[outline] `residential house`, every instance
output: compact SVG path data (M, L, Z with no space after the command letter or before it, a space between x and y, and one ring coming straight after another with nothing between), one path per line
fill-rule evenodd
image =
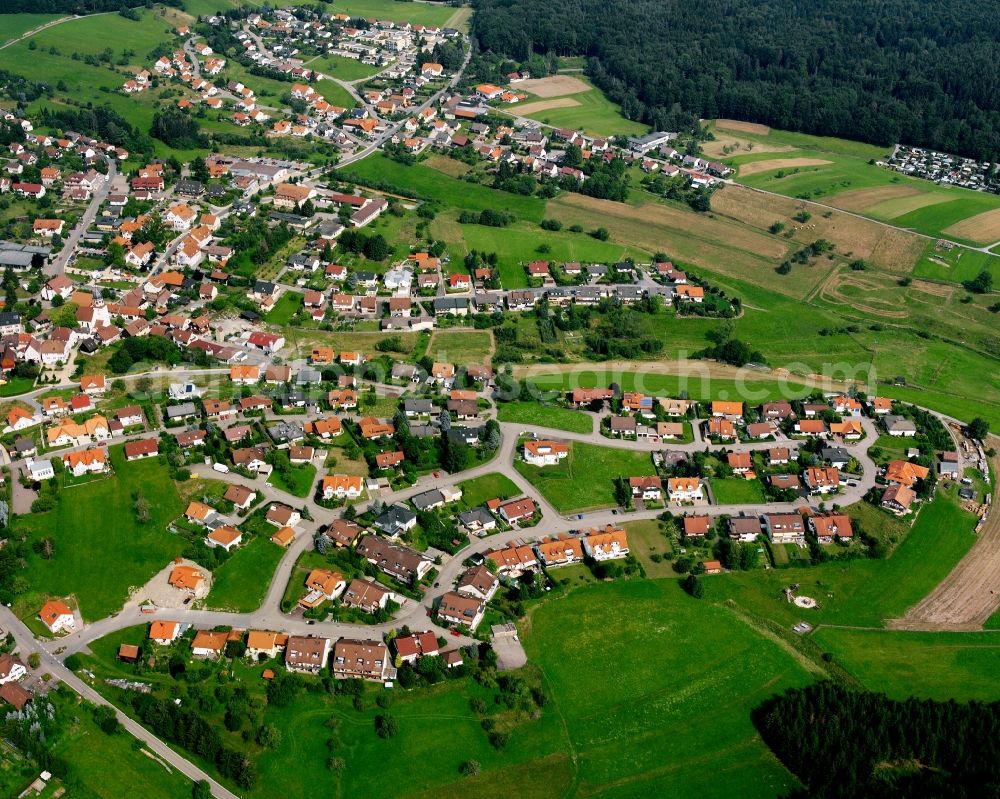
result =
M604 530L591 529L589 533L583 538L583 545L585 553L597 561L601 561L625 558L629 553L629 549L626 531L609 524Z
M563 537L550 540L546 539L539 543L536 548L540 560L549 568L572 564L583 560L584 553L581 541L577 538Z
M388 649L381 640L362 640L342 638L334 645L331 672L336 679L361 679L377 681L384 681L395 675L395 670L391 667Z
M548 440L529 440L524 443L523 454L525 462L540 467L556 465L569 454L569 444Z
M290 635L287 640L285 648L285 666L288 671L311 674L317 674L325 668L331 649L331 643L329 639L321 637Z

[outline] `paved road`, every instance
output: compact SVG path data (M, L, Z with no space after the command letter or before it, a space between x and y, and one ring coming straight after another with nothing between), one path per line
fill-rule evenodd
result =
M63 248L50 263L45 264L42 270L48 279L63 273L70 256L75 250L83 235L91 226L96 218L99 209L109 193L113 182L117 174L117 162L113 159L108 159L108 170L106 178L94 193L82 217L65 238Z
M534 498L541 512L541 523L529 530L514 529L481 539L476 538L456 556L445 558L439 568L438 586L427 589L422 602L407 600L394 619L383 624L366 626L331 622L311 623L282 613L280 604L298 557L312 547L312 534L302 531L283 555L259 610L242 614L188 609L161 611L159 615L202 626L228 625L245 628L281 629L296 634L320 634L332 637L379 636L404 624L416 629L432 629L447 636L446 630L433 624L427 614L442 594L449 590L463 569L463 562L471 555L519 541L580 529L657 518L662 509L618 512L611 508L580 514L561 514L513 468L518 438L524 434L588 442L620 448L634 448L634 442L602 438L599 434L572 434L530 425L501 423L501 444L493 458L464 472L439 478L425 476L404 490L381 493L376 499L391 504L435 485L463 481L500 471L510 478L523 493ZM248 479L232 472L222 475L204 464L192 465L192 474L254 488L269 502L281 502L297 508L306 507L313 519L308 529L333 521L341 512L319 506L311 497L301 499L266 483L261 478ZM125 627L146 623L147 619L134 603L115 616L92 623L72 635L46 644L47 650L64 655L84 649L90 642ZM845 505L858 501L875 483L876 467L865 451L878 434L871 419L862 419L867 441L847 446L863 466L864 475L829 501ZM696 510L715 518L720 515L759 515L766 512L793 512L805 505L815 504L826 498L809 497L786 503L757 503L750 505L704 505ZM675 449L688 452L703 449L703 444L694 442L687 444L644 445L643 449ZM763 450L776 444L772 443L733 445L744 451ZM366 511L372 500L357 504L359 512ZM798 441L778 442L794 449L801 445Z
M238 799L237 795L219 783L202 770L170 748L167 744L124 713L66 667L61 660L43 648L38 647L30 631L8 608L0 606L0 626L13 634L18 647L26 661L26 654L35 651L39 652L41 659L40 673L48 673L57 678L83 698L97 705L112 706L119 721L129 733L139 740L152 752L193 781L206 780L211 787L212 793L218 799Z

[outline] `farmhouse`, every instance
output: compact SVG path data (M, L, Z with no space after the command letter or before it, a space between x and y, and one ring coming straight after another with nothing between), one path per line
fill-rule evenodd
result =
M438 645L437 638L433 632L428 631L397 636L392 642L400 662L413 664L418 658L426 656L430 657L438 655L440 650Z
M74 630L76 625L74 614L71 608L62 601L53 600L45 603L40 610L38 616L40 620L51 633L55 634Z
M356 551L380 570L404 583L415 584L432 568L433 562L417 551L404 546L391 544L373 535L366 535L357 545Z
M508 523L513 524L533 517L536 510L534 501L530 498L523 498L501 504L498 509L499 515Z
M700 479L696 477L676 477L668 479L668 494L670 501L679 503L683 502L702 501L704 498Z
M508 574L512 576L519 576L522 572L534 569L538 562L534 550L529 546L512 546L505 549L492 550L486 553L485 557L495 565L498 574Z

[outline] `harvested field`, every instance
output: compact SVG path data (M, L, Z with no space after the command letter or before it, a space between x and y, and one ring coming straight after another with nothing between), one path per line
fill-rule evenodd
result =
M836 194L826 199L827 203L841 209L857 212L862 212L874 205L886 200L923 194L917 186L899 185L890 185L851 190Z
M425 165L446 175L453 177L461 177L467 173L471 168L469 165L461 161L441 155L433 155L425 161Z
M579 102L571 97L563 97L556 99L539 101L523 104L519 104L512 107L512 113L520 115L526 115L534 113L538 113L553 109L560 108L579 106Z
M715 123L717 127L734 131L757 135L765 136L769 134L771 130L769 126L761 124L729 119L717 119Z
M915 195L888 199L871 206L865 210L865 213L872 216L891 220L910 212L932 205L949 202L948 195L930 192Z
M519 82L514 88L518 91L522 90L543 98L550 98L590 91L592 87L578 78L568 75L556 75L538 79L532 79Z
M792 169L796 168L828 165L833 162L824 159L810 158L786 158L784 159L771 159L747 163L739 166L738 173L740 177L746 177L758 173L781 169Z
M944 233L985 244L992 243L1000 240L1000 209L993 209L968 218L954 224L944 229Z
M715 158L753 153L776 153L792 151L797 149L790 145L777 145L740 138L717 129L714 133L715 139L704 143L702 149L705 155Z
M981 629L986 620L1000 608L1000 511L995 507L1000 491L994 490L994 509L981 529L978 540L952 571L930 594L909 610L903 618L890 621L888 626L893 629L970 631ZM1000 454L991 460L995 474L1000 468ZM1000 439L993 435L988 446L1000 447Z
M784 241L738 224L651 202L638 207L576 194L568 194L548 203L546 213L568 225L579 224L588 230L600 227L607 229L613 242L626 244L649 253L666 250L681 261L743 279L751 275L763 276L765 272L769 272L787 255L788 246Z
M831 210L824 206L732 185L712 194L712 211L764 231L774 222L782 222L791 231L793 242L809 243L823 237L835 245L838 253L847 257L865 259L875 266L897 273L908 273L923 253L927 240L919 235L875 221ZM812 216L806 223L798 223L791 218L800 210L807 210Z
M636 207L612 201L593 198L580 194L568 194L563 197L551 202L550 206L575 206L613 219L634 220L642 225L651 226L661 225L685 231L693 235L726 242L739 249L768 258L782 257L787 249L781 242L753 231L741 229L726 222L656 203L649 203Z

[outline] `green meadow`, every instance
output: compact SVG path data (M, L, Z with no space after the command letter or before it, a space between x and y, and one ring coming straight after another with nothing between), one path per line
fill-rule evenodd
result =
M502 422L511 422L537 426L576 433L589 434L593 432L593 417L586 413L539 402L526 401L528 402L507 402L498 404L497 419Z
M516 484L505 475L498 472L459 482L458 487L463 491L462 503L469 508L477 507L494 498L507 499L517 496L521 493Z
M62 18L67 15L55 14L29 13L20 13L16 14L5 14L0 17L0 44L18 37L40 26Z
M530 112L526 116L557 128L569 128L596 136L631 135L641 135L647 133L649 129L647 125L627 119L622 115L620 107L608 99L601 90L591 84L581 73L574 76L590 86L587 91L554 97L540 97L529 94L526 100L518 104L501 106L502 110L513 115L520 115L519 107L531 103L563 100L567 102L572 101L573 105ZM516 83L512 88L517 91Z
M235 549L231 557L214 572L212 588L205 602L206 607L237 612L251 612L260 608L278 564L286 550L270 541L268 535L257 534L247 543Z
M848 629L821 627L811 639L827 651L867 689L884 692L896 700L913 696L937 699L996 701L1000 692L1000 676L995 668L1000 652L1000 637L995 633L934 633Z
M933 589L954 567L976 540L972 530L973 516L959 507L953 486L921 510L911 531L887 559L843 561L805 568L772 569L766 572L742 572L727 574L723 580L706 580L706 598L715 601L730 599L753 613L789 626L803 619L814 625L844 625L880 628L887 619L898 618ZM785 601L782 588L795 583L800 585L799 594L813 597L820 605L819 609L806 612Z
M340 174L343 179L372 184L403 195L420 199L437 200L446 206L475 211L487 209L502 210L515 214L518 218L540 223L545 205L541 199L496 191L487 187L458 180L420 163L408 166L389 159L379 152L361 161L341 169Z
M367 78L380 71L382 67L364 64L360 60L334 55L326 55L307 61L309 68L338 79L350 82Z
M617 478L648 475L653 473L653 467L649 453L620 448L607 447L574 441L570 446L570 454L557 465L538 467L515 459L515 468L561 513L571 513L615 506L613 481Z
M18 616L33 616L46 598L74 596L85 620L96 620L121 610L130 588L142 585L183 550L184 540L167 532L166 526L183 512L183 506L175 485L157 458L125 463L121 445L110 448L110 460L115 475L60 489L56 507L51 511L19 517L13 523L14 530L27 534L29 544L47 537L53 541L54 553L48 560L32 552L29 556L23 574L30 589L18 598ZM139 524L133 507L140 494L150 503L150 520Z

